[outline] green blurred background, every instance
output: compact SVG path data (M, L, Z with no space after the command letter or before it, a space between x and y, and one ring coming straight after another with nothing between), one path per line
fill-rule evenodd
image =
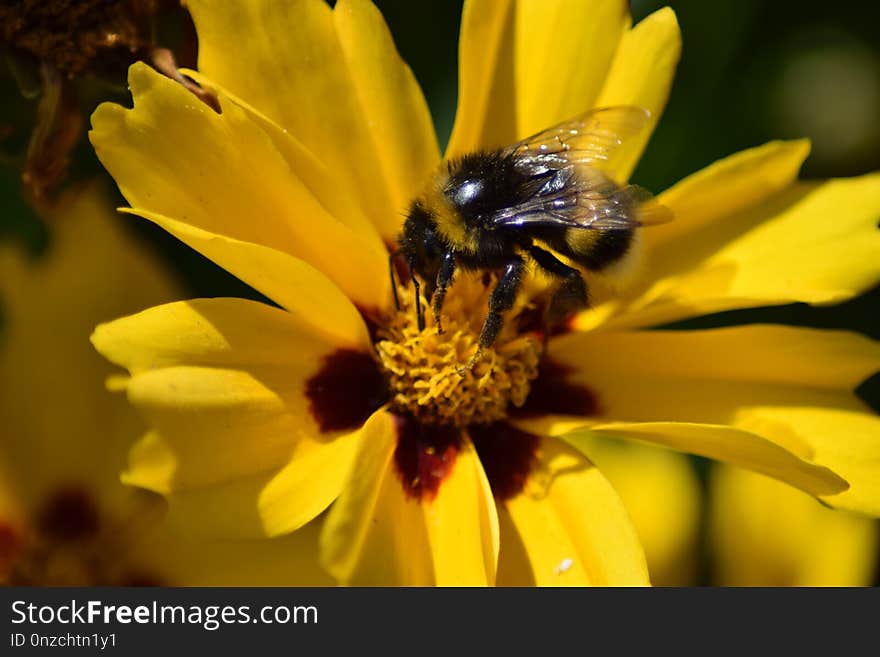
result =
M803 177L850 176L880 169L880 2L845 0L817 3L794 0L632 0L631 6L635 22L666 4L675 8L684 39L682 58L666 112L633 179L656 193L722 156L777 138L811 137L814 149L803 170ZM391 28L400 52L412 67L426 94L443 144L451 131L456 101L457 41L461 4L458 0L376 0ZM51 232L40 223L21 195L20 173L38 101L24 97L5 66L0 81L0 239L16 242L38 259L51 242ZM815 308L801 304L765 309L729 312L676 325L680 327L701 327L748 322L775 322L856 330L880 340L880 287L857 299L835 307ZM260 299L258 294L146 221L125 221L126 226L158 250L194 296L243 296ZM195 67L196 43L191 24L183 11L170 11L156 25L157 43L174 49L180 65ZM86 118L102 99L129 103L123 79L79 80L77 101ZM86 141L82 138L74 153L66 184L105 174ZM880 375L860 387L859 394L876 409L880 409Z

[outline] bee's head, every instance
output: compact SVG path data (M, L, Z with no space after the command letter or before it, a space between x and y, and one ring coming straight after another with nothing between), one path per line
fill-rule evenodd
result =
M421 201L416 201L411 206L398 241L400 251L415 274L427 283L434 281L438 272L443 249L437 234L437 226L435 216Z

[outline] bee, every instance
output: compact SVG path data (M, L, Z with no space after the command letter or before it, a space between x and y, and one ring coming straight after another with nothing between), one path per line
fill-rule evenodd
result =
M642 132L651 114L645 109L631 105L595 109L504 148L467 154L444 163L420 196L412 202L398 240L399 254L405 258L415 289L417 322L420 330L426 325L420 299L420 278L439 331L443 302L457 271L497 271L500 277L491 294L474 361L494 343L503 325L503 314L512 308L530 261L557 283L545 311L545 322L550 326L589 304L588 288L580 268L601 273L630 257L636 232L643 225L670 220L672 214L640 186L616 184L611 175L626 140Z

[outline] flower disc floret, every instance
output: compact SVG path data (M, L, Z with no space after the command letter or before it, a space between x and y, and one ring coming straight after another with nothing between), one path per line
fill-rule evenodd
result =
M541 340L531 334L518 335L510 327L495 346L483 351L475 363L470 362L477 352L482 318L464 309L486 307L487 287L477 282L463 280L445 308L442 320L442 330L431 321L422 332L418 329L412 295L403 294L401 308L379 332L376 350L383 368L387 374L394 409L428 423L461 426L490 423L505 418L510 404L518 408L525 403L532 382L538 375L538 365L542 350Z

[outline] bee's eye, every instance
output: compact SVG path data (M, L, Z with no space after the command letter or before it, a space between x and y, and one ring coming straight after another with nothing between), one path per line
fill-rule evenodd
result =
M482 181L470 179L463 182L463 183L452 190L451 197L452 201L457 205L461 207L468 206L478 199L484 190L484 185Z

